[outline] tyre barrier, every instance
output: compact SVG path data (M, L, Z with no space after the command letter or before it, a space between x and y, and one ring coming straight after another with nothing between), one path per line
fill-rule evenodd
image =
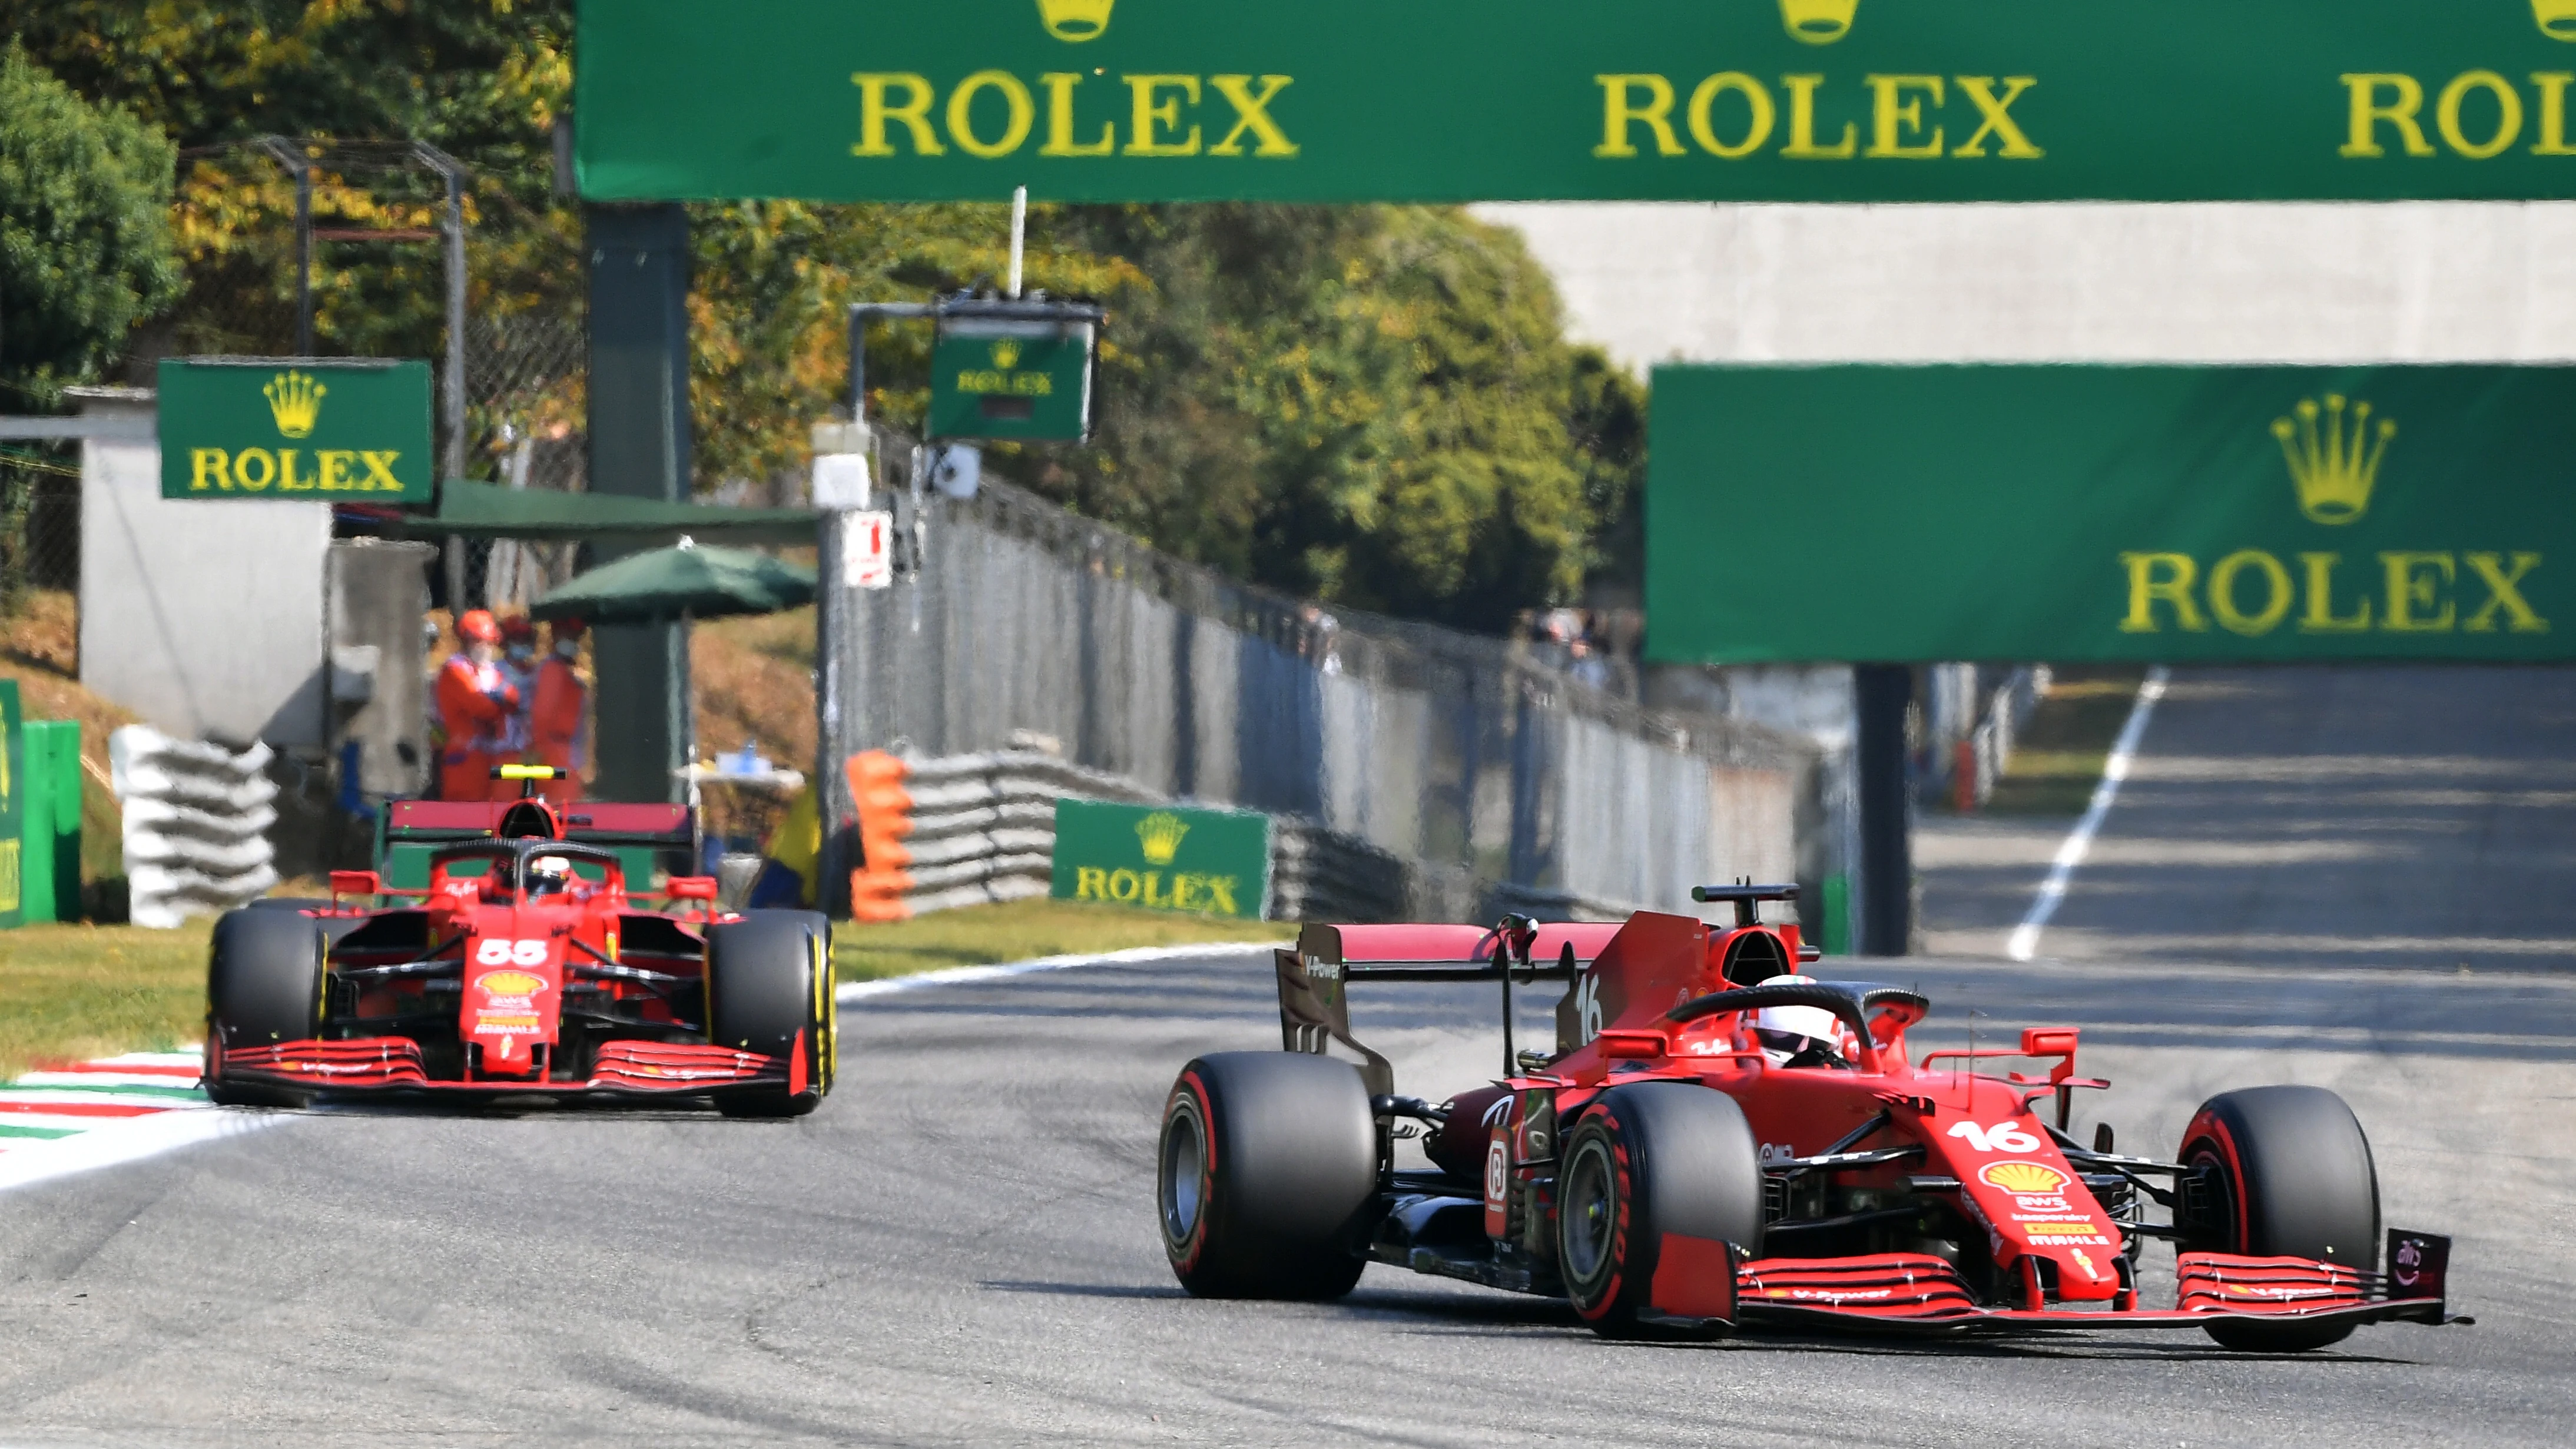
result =
M237 754L217 744L177 740L138 724L114 730L109 739L112 786L122 806L122 844L130 895L130 920L139 927L176 928L190 915L220 913L263 895L277 883L273 847L265 833L275 822L277 785L263 774L272 754L264 744Z

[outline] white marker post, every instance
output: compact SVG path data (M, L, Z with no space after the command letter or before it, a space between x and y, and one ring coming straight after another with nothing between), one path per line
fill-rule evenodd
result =
M1022 297L1024 242L1027 195L1027 187L1022 186L1015 188L1012 204L1011 231L1008 276L1008 296L1015 301Z

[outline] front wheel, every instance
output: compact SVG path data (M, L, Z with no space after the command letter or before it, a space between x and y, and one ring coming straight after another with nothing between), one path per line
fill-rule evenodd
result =
M1180 1283L1194 1296L1321 1301L1347 1295L1366 1266L1360 1250L1377 1187L1376 1122L1358 1071L1347 1063L1301 1053L1238 1052L1207 1055L1185 1066L1166 1101L1158 1147L1157 1213L1169 1260Z
M826 918L805 911L761 911L707 928L708 1028L712 1044L769 1055L786 1063L785 1083L757 1090L720 1093L716 1100L719 1111L731 1117L792 1117L811 1113L831 1088L837 1053L837 1014Z
M2329 1090L2283 1085L2226 1092L2204 1103L2186 1129L2180 1160L2207 1181L2206 1208L2183 1247L2258 1256L2297 1257L2371 1273L2377 1267L2380 1215L2375 1165L2365 1134L2346 1102ZM2286 1353L2322 1348L2349 1336L2352 1326L2254 1320L2211 1323L2204 1330L2218 1343L2240 1351Z
M289 1089L229 1080L224 1069L224 1053L314 1039L322 1029L327 933L312 919L290 910L243 908L226 913L216 924L210 946L205 1091L219 1105L292 1107L304 1105L306 1097Z
M1762 1177L1756 1142L1737 1102L1721 1092L1690 1083L1646 1083L1612 1088L1579 1119L1565 1146L1557 1193L1559 1268L1577 1315L1605 1338L1639 1335L1666 1233L1728 1243L1758 1257L1764 1224Z

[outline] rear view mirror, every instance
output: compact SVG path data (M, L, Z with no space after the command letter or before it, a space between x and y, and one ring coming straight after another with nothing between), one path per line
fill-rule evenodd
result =
M670 899L714 902L718 894L718 882L716 878L703 876L673 876L667 880L664 893Z
M381 878L377 872L370 870L333 870L329 875L331 893L335 901L344 896L375 896L383 893Z

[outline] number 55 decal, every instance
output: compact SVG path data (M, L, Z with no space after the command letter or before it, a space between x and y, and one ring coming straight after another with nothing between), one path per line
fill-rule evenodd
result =
M513 941L502 939L485 939L478 944L475 960L478 965L491 966L507 965L534 966L545 964L548 953L548 942L542 938Z
M1953 1125L1944 1135L1965 1140L1978 1152L2028 1153L2038 1150L2042 1145L2041 1140L2025 1131L2015 1123L2007 1122L1988 1127L1967 1120Z

